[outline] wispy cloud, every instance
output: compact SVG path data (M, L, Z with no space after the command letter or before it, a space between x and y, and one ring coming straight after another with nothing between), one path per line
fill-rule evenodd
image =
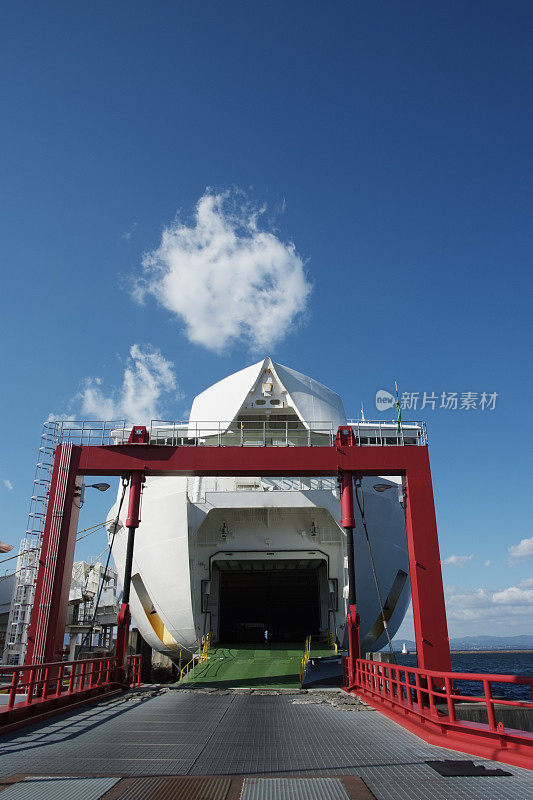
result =
M481 587L473 589L467 589L449 585L445 588L447 618L450 635L454 636L494 634L500 636L520 634L530 630L533 624L533 578L527 578L515 586L497 589L488 587ZM412 611L410 607L395 639L414 638Z
M132 237L139 223L135 222L134 222L129 230L122 233L120 238L126 241L129 241Z
M304 263L292 242L282 242L272 231L260 229L259 224L267 208L254 208L235 192L213 193L208 189L198 202L191 224L178 220L163 230L160 246L143 258L144 274L135 282L133 295L139 302L150 295L182 321L189 341L219 353L235 341L243 340L256 350L268 349L284 337L306 307L312 287L304 272Z
M508 548L509 558L509 563L512 565L521 559L533 556L533 536L531 537L522 539L519 544Z
M130 349L128 361L124 370L121 388L112 388L108 394L105 393L103 381L100 377L86 379L80 395L82 414L93 418L109 420L123 418L135 424L146 423L160 415L160 402L163 396L176 389L177 385L173 363L166 359L159 350L150 346L142 347L135 343Z
M460 567L464 567L466 563L470 561L474 558L473 554L459 556L454 554L444 560L443 563L445 565L452 565Z
M533 589L527 586L528 581L524 581L518 585L496 590L488 588L468 589L463 590L448 586L446 593L446 605L450 634L454 636L482 634L507 635L516 635L529 629L533 623ZM503 614L502 606L506 606Z
M3 481L4 485L9 491L13 491L13 485L11 481L7 479L4 479Z

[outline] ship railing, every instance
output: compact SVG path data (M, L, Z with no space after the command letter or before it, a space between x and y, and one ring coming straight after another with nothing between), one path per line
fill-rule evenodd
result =
M390 446L423 445L428 445L427 427L425 421L411 421L405 422L378 420L348 420L348 425L353 429L357 444L361 446Z
M307 665L311 657L311 653L314 642L315 645L326 643L329 648L333 650L336 656L338 652L338 646L333 633L330 629L327 629L325 638L322 634L310 635L306 638L304 652L300 666L300 682L302 681L304 676Z
M358 695L361 699L430 741L475 754L494 758L497 752L499 760L533 769L533 732L520 729L521 713L530 718L533 713L533 676L435 671L357 658L354 683L349 685L348 659L344 659L344 688ZM501 694L510 686L523 688L524 699L511 699ZM471 712L475 705L480 711Z
M182 421L172 422L156 420L152 421L150 432L150 443L155 444L190 446L254 446L267 447L308 446L332 446L337 431L330 422L313 422L307 427L297 420L272 420L220 421L202 421L194 422Z
M179 682L181 682L199 665L207 661L209 657L208 654L212 644L213 636L211 630L205 635L203 636L199 642L198 654L194 655L180 670Z
M277 420L271 418L267 420L225 421L175 421L153 420L150 429L150 442L154 444L188 446L258 446L279 447L302 446L333 446L338 428L328 421L311 421ZM427 445L427 430L425 422L408 422L400 424L381 420L373 421L359 421L348 421L354 432L357 444L361 446L384 446Z
M332 491L338 489L338 482L336 477L317 477L313 478L307 477L261 477L260 488L264 491Z
M152 420L150 427L150 443L187 446L333 446L338 428L330 421L277 420L273 417L267 420L187 421ZM41 451L41 465L51 469L55 447L59 444L66 443L97 446L120 444L128 441L131 428L124 420L52 420L45 423ZM349 420L347 424L353 429L358 446L381 446L428 445L427 429L425 421L409 421L403 422L380 420Z

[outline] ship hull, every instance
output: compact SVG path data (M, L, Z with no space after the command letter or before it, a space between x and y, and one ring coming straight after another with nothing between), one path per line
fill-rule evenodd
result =
M136 534L131 597L133 620L148 644L176 661L195 651L202 636L211 630L215 641L226 643L249 641L302 641L310 634L323 634L330 630L341 645L346 645L347 580L345 535L339 523L339 492L333 479L232 479L165 477L148 479L143 495L142 522ZM373 488L376 479L364 478L363 483L367 526L390 635L394 635L404 616L410 599L404 513L394 484L390 491L378 492ZM380 649L386 642L368 545L356 510L355 555L357 603L363 652ZM127 531L123 518L112 550L119 574L123 574Z

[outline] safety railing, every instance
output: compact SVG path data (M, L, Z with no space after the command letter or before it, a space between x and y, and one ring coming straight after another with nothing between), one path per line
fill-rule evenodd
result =
M313 643L317 644L324 641L337 655L338 651L338 647L333 633L329 628L326 633L326 639L321 635L310 635L306 638L305 643L304 655L301 660L300 669L300 682L302 681L305 673L305 670L311 656L311 652Z
M326 637L329 647L334 650L334 653L337 654L338 652L338 646L333 632L329 629L328 628L326 635Z
M338 481L336 477L262 477L260 483L260 489L264 491L311 491L324 490L330 491L338 489Z
M309 427L297 420L276 420L272 418L268 420L238 421L200 421L194 422L180 421L176 422L152 421L150 432L150 443L155 444L190 446L249 446L272 447L303 446L332 446L337 432L331 422L308 422Z
M477 755L484 755L521 766L533 767L533 733L519 729L519 712L533 711L533 676L429 671L417 668L362 659L356 660L354 685L348 685L347 659L343 659L344 686L400 723L435 743L445 739L449 746ZM474 722L459 718L458 704L478 705L486 722ZM500 694L511 685L523 687L528 700L510 699ZM513 725L501 720L507 709L514 709L518 714L512 713ZM465 682L469 685L460 691Z
M131 428L127 425L125 420L51 420L45 424L46 433L52 446L69 442L75 445L83 445L92 446L111 445L128 440Z
M267 419L222 421L152 420L150 428L150 444L191 446L333 446L338 427L330 421L301 421L297 419L278 419L273 415ZM53 420L45 424L45 434L52 452L56 445L69 442L76 445L113 445L127 442L132 428L122 420L101 421L89 420ZM353 429L358 446L427 445L427 430L425 422L407 421L398 425L397 421L371 420L349 420L347 424Z
M322 421L276 420L274 415L267 420L223 421L171 421L153 420L150 429L150 444L189 446L256 446L273 447L302 446L333 446L338 428L330 421ZM347 424L353 429L357 445L362 446L382 446L427 445L427 430L425 422L406 422L398 426L397 422L351 420ZM125 440L128 432L124 432Z
M32 665L6 666L0 668L0 681L6 681L0 690L0 733L14 724L19 725L41 714L54 713L59 709L85 700L93 696L110 694L130 686L140 685L141 665L141 655L129 656L125 685L122 671L119 667L117 659L113 656Z
M27 666L8 666L0 668L0 676L11 675L11 682L7 689L8 697L5 709L10 710L24 705L28 706L50 699L84 692L85 690L113 683L117 666L117 662L114 656L66 662L56 662Z
M212 633L211 631L202 637L198 655L196 655L180 669L180 672L179 683L195 669L195 667L208 660L208 653L212 644Z
M312 637L311 635L306 638L305 645L304 654L301 660L300 671L299 678L300 676L300 682L302 681L305 671L308 662L310 657L311 645Z
M417 445L427 445L428 441L426 422L421 421L412 421L400 423L380 420L373 421L369 420L348 420L348 424L354 432L356 441L359 446L394 446Z
M139 653L128 657L127 664L128 664L127 677L127 681L130 687L137 687L141 685L142 657Z

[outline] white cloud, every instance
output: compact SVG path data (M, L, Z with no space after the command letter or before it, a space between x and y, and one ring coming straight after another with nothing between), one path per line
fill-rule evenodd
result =
M452 555L443 561L443 565L452 565L460 567L463 567L466 563L474 558L473 553L472 554L460 556L456 555Z
M4 479L3 481L4 485L9 491L13 491L13 485L11 481L7 479Z
M148 294L183 321L188 340L218 353L237 340L244 340L255 350L268 349L284 337L306 307L311 288L304 271L304 263L291 242L284 243L274 233L259 229L258 222L266 209L255 209L239 199L236 193L225 192L216 194L207 189L198 202L192 223L188 225L178 220L163 230L161 242L158 248L146 254L143 260L144 275L135 282L133 296L141 302Z
M533 578L527 578L519 583L519 587L511 587L504 589L494 589L487 587L481 587L474 589L467 589L448 585L445 590L448 627L450 637L482 635L509 636L526 633L533 628ZM414 639L414 629L411 605L403 622L395 637L396 641L403 639Z
M533 602L533 588L521 588L512 586L501 591L493 593L492 602L496 604L513 605L531 605Z
M519 586L496 590L486 587L480 587L476 589L466 589L448 585L445 590L447 616L449 633L451 637L482 635L511 636L528 632L533 626L533 577L520 582ZM397 641L402 639L414 639L414 628L412 616L411 605L395 638Z
M484 564L485 567L489 567L491 566L491 562L490 560L486 560Z
M519 544L508 548L509 557L509 563L513 564L513 563L522 558L525 558L533 556L533 537L522 539Z
M528 579L521 583L519 587L510 587L498 590L488 588L462 589L446 587L446 605L449 630L451 636L475 635L515 635L527 632L533 624L533 589L528 589L526 585L533 585L533 580ZM502 607L505 606L504 614Z
M82 414L95 418L109 420L123 418L134 424L146 423L160 415L159 403L163 395L175 389L177 385L172 362L165 359L159 350L148 346L142 347L134 343L130 349L130 356L124 372L121 389L113 389L109 395L104 395L102 378L87 378L80 396L82 403Z

